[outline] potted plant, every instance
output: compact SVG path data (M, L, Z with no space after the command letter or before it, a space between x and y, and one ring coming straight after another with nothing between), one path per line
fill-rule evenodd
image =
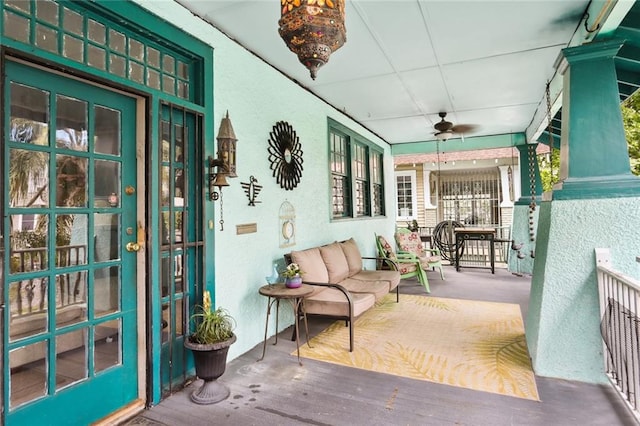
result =
M302 275L304 272L302 271L297 263L290 263L282 273L285 278L285 286L289 288L297 288L301 286L302 282Z
M184 346L193 352L196 375L205 382L200 388L192 392L191 397L192 401L199 404L212 404L226 399L230 393L228 388L216 380L225 372L228 349L236 340L236 336L233 332L236 324L234 319L222 306L212 311L210 293L205 291L203 295L203 304L196 306L196 313L191 317L195 324L195 331L184 340Z

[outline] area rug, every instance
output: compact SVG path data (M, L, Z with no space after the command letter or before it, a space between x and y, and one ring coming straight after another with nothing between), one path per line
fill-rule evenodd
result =
M300 346L300 356L330 363L481 391L534 400L539 400L537 389L526 344L524 328L519 305L408 295L400 295L400 303L395 303L395 295L389 295L355 321L354 336L354 352L349 352L348 328L343 321L337 321L310 341L311 349L307 344Z

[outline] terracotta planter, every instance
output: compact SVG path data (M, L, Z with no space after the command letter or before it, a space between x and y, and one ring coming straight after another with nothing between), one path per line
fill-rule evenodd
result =
M230 393L229 389L224 385L216 381L225 372L228 349L237 339L235 333L231 338L225 341L211 344L200 344L190 342L188 336L184 342L184 346L192 351L194 358L194 362L197 376L204 381L200 388L192 392L191 397L192 401L199 404L212 404L226 399Z

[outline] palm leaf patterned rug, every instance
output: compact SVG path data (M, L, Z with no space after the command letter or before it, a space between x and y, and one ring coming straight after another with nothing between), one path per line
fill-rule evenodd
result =
M354 331L354 352L348 352L348 330L343 321L337 321L311 340L311 348L306 344L300 347L300 356L321 361L362 369L504 395L535 400L539 398L526 344L524 328L519 305L408 295L401 295L399 304L395 302L395 295L388 295L379 303L356 320Z

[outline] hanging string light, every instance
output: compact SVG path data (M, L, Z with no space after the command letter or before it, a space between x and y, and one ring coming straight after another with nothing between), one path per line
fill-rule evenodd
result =
M315 80L318 69L327 63L331 54L346 43L345 14L345 0L281 0L281 18L279 22L279 33L289 49L297 55L300 62L309 69L311 78Z

